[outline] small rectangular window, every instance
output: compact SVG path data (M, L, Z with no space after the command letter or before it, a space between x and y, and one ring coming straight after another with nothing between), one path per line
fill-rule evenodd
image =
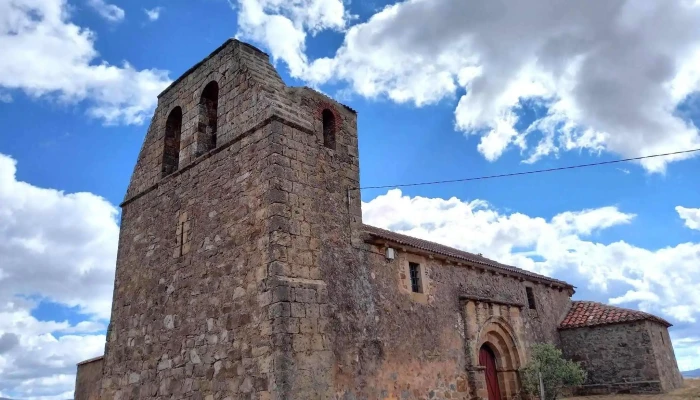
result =
M662 343L663 344L665 345L665 342L663 332L660 332L660 335Z
M421 281L420 272L420 265L416 263L409 263L409 268L411 284L411 290L416 293L422 293Z
M536 307L534 293L532 288L530 287L526 287L526 292L529 309L536 310Z

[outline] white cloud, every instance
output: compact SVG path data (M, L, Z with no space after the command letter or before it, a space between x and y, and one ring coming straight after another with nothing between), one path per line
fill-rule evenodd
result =
M76 363L103 353L105 341L105 335L63 336L57 338L50 333L40 334L30 332L19 336L20 345L7 353L0 356L0 384L6 396L20 396L24 399L57 399L64 400L72 397L75 381ZM64 395L70 393L69 397Z
M677 358L678 365L681 371L688 371L700 368L698 361L700 358L700 336L690 336L681 338L677 338L672 336L672 338Z
M700 230L700 208L687 208L680 206L678 206L675 208L679 215L685 222L685 226L691 229L696 230Z
M152 9L144 9L144 11L150 21L154 21L158 20L162 11L162 7L156 7Z
M606 207L575 212L565 211L548 220L517 213L504 213L482 200L464 201L454 197L447 199L405 196L397 188L363 204L363 218L365 223L469 251L515 266L547 275L556 275L579 287L587 287L599 296L598 300L651 312L674 321L695 325L696 332L700 327L700 243L685 243L659 249L645 249L620 241L606 244L592 240L589 236L610 227L625 224L633 224L634 215L622 212L617 207ZM695 362L699 367L700 359L695 358Z
M674 113L678 105L690 94L700 89L700 5L681 0L659 2L651 0L597 0L578 2L554 2L547 0L508 2L481 0L408 0L385 7L365 21L348 27L350 19L340 0L329 0L284 2L275 0L240 0L238 9L239 35L267 46L273 57L286 62L292 75L317 85L337 80L346 82L354 92L367 97L386 96L397 102L410 102L420 106L454 96L465 89L455 110L456 127L468 134L481 135L478 150L489 160L496 160L511 147L521 150L527 163L563 151L586 149L594 152L607 151L630 157L677 151L700 147L698 129ZM304 50L308 32L346 27L344 41L333 57L309 60ZM548 113L536 119L528 129L518 131L520 100L529 99L548 107ZM640 161L647 170L661 173L668 162L691 157L692 153ZM328 5L324 20L315 7L299 6L311 3Z
M0 92L0 102L5 103L11 103L13 100L13 98L10 93Z
M119 7L113 4L109 4L102 0L88 0L88 4L102 17L107 20L111 22L120 22L124 20L125 15L125 11Z
M308 62L305 52L305 43L308 32L312 34L326 29L341 30L345 28L347 22L351 17L347 12L342 0L240 0L238 10L238 23L239 35L266 44L270 49L274 60L281 59L287 63L293 76L302 76Z
M55 396L72 390L75 379L75 363L103 353L105 323L110 314L118 234L117 209L103 198L90 193L65 193L51 189L40 188L16 179L16 162L10 157L0 154L0 386L5 396L42 399L60 398ZM87 316L83 320L73 325L66 321L39 320L30 312L38 306L38 301L49 301L65 307L75 308Z
M79 306L83 312L95 314L103 318L109 318L111 304L112 284L118 237L117 208L104 199L91 193L78 193L66 194L57 190L40 188L15 180L16 166L13 159L0 154L0 239L0 269L2 276L0 283L0 293L31 296L37 292L53 301L72 306Z
M9 0L0 2L0 46L3 50L3 55L0 59L0 88L21 90L34 98L45 97L71 104L85 101L88 105L88 114L110 124L124 123L129 124L139 124L149 117L156 104L158 93L170 83L167 72L154 69L138 70L125 61L119 67L100 60L94 46L96 37L93 32L70 22L67 0Z

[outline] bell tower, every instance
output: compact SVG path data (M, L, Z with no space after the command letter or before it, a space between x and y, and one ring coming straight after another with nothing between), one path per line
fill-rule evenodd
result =
M353 247L361 220L356 112L311 89L286 87L264 52L236 40L229 40L175 81L161 95L137 161L122 207L122 216L112 312L102 370L101 399L254 399L331 398L333 390L333 333L328 319L333 311L328 299L338 287L349 284L350 275L337 273L357 264Z

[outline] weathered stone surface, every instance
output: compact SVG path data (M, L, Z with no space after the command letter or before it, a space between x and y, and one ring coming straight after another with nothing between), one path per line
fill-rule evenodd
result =
M369 241L362 223L356 114L352 110L308 88L287 88L263 52L233 39L162 92L122 206L122 218L113 304L101 382L101 399L268 399L472 399L485 397L484 367L479 366L478 350L487 345L497 356L499 384L504 395L517 395L519 384L517 370L527 359L529 346L536 342L560 343L557 327L569 308L573 287L562 282L520 275L510 270L454 260L400 244ZM179 131L166 123L172 111L181 109L182 125ZM413 292L410 263L416 266L420 290ZM532 288L536 309L529 309L526 288ZM388 261L384 256L387 246L396 249L396 258ZM218 90L218 102L207 92L214 81ZM179 142L171 137L166 140L166 132L180 132Z
M678 369L666 326L656 322L643 320L598 326L566 329L560 332L564 355L576 361L580 361L582 365L588 372L588 377L583 387L579 388L577 392L581 394L597 394L621 392L646 393L653 393L675 389L682 385L682 378Z
M492 273L473 265L449 263L436 257L423 256L389 243L384 246L374 245L363 251L365 267L353 267L356 271L345 279L357 280L361 271L364 275L362 285L346 281L347 287L337 288L329 282L328 291L336 309L362 309L357 305L365 305L366 311L353 316L332 314L330 325L336 333L332 342L341 371L336 376L337 393L357 398L398 398L413 399L434 398L470 399L486 397L483 369L478 368L478 351L484 343L502 347L503 370L498 377L503 395L516 395L520 387L516 371L526 361L529 345L538 342L560 343L556 327L569 309L571 289L552 288L545 284L525 281L515 277ZM409 263L416 263L422 267L423 293L412 293L409 278ZM527 309L526 286L533 287L538 310ZM397 252L394 261L386 261L385 246L396 248Z
M101 382L103 370L103 357L99 357L94 359L85 361L77 365L76 387L74 395L74 400L96 400L100 399Z

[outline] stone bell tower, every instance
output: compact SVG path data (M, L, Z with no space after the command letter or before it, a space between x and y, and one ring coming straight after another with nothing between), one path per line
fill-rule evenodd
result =
M330 337L328 287L350 280L335 273L355 263L352 247L360 220L359 177L356 112L311 89L286 87L264 52L236 40L229 40L173 83L161 94L122 205L122 217L113 305L99 389L101 399L304 399L332 397L333 353Z

